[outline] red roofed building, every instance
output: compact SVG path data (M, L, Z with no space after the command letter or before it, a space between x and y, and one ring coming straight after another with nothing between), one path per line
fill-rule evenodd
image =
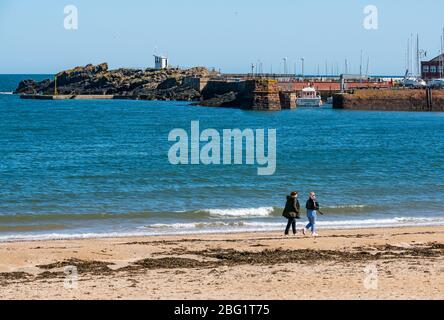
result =
M424 80L428 80L442 78L444 77L444 68L443 70L444 62L444 54L442 54L429 61L425 61L421 62L422 73L422 77Z

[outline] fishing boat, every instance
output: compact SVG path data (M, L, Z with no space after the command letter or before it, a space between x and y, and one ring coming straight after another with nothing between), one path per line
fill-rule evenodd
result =
M322 100L320 95L316 90L315 88L311 87L305 87L307 88L303 88L299 95L297 99L297 106L302 107L318 107L322 106Z

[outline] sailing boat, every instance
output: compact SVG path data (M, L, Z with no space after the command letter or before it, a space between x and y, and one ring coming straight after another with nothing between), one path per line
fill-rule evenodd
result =
M408 42L407 51L407 69L404 78L401 83L404 87L411 88L425 88L428 84L422 79L421 79L419 75L421 71L420 60L421 52L419 48L419 35L417 35L416 48L416 70L417 68L416 76L413 75L414 64L413 51L413 34Z

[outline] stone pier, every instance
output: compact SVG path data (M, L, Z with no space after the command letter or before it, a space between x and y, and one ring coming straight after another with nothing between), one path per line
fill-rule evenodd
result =
M280 94L280 100L281 108L284 109L296 109L297 105L297 94L294 92L289 92L281 91Z
M333 108L338 109L363 110L388 111L404 111L423 112L427 111L432 112L444 112L444 89L438 89L434 90L428 89L398 89L396 90L357 90L352 93L336 94L333 97Z
M252 103L251 108L252 110L267 111L277 111L281 110L280 90L278 84L277 80L267 79L261 79L257 80L253 80L253 85L254 87L251 93L252 97Z

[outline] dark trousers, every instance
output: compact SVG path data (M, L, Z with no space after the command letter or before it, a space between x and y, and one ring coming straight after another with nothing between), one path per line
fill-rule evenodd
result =
M296 227L296 218L288 218L288 223L285 231L285 235L288 235L291 227L292 227L293 233L294 234L298 233L297 232Z

